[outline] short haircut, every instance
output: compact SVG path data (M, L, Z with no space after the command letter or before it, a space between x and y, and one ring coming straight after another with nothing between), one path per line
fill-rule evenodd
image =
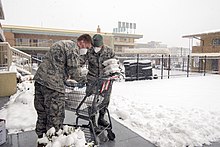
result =
M90 35L88 34L82 34L84 35L80 35L77 39L77 42L82 41L86 42L87 43L92 43L92 39Z

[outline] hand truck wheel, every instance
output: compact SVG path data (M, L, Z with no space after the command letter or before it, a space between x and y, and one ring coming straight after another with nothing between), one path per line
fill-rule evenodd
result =
M108 139L113 141L115 138L115 134L111 131L113 130L108 130L107 133L108 131L107 137L110 138Z

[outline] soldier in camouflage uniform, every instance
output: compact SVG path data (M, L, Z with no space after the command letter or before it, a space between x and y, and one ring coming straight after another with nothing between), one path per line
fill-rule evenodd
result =
M93 37L93 47L86 52L88 53L84 56L84 60L88 62L88 67L87 82L87 93L90 92L90 94L94 92L95 92L96 88L94 87L92 87L94 82L96 81L98 77L102 77L104 74L104 67L102 63L107 60L110 59L115 58L115 55L114 50L107 46L103 44L103 37L99 34L95 34ZM109 85L109 87L108 91L106 91L105 95L104 108L99 111L98 125L104 126L105 127L109 125L109 124L104 118L104 116L106 112L106 108L107 108L109 104L112 85ZM97 127L95 117L92 117L92 120L96 131ZM91 90L92 88L92 92Z
M48 52L47 52L34 77L35 83L35 94L34 105L37 112L38 116L36 124L36 132L39 138L43 137L43 133L47 133L45 132L52 127L56 127L55 128L57 132L62 126L64 119L65 115L65 111L64 94L65 91L64 86L64 82L69 78L73 79L79 82L86 78L81 76L80 66L80 62L79 49L82 48L91 48L91 44L92 40L91 36L87 34L82 34L77 40L77 45L71 40L65 40L59 41L53 44Z

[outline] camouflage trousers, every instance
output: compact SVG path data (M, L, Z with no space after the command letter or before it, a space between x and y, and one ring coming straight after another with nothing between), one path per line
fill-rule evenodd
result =
M62 127L65 116L65 109L64 94L48 88L36 82L35 83L35 93L34 106L37 112L38 117L37 118L36 127L35 131L39 138L42 137L43 133L44 133L52 127L54 127L56 130L57 131Z

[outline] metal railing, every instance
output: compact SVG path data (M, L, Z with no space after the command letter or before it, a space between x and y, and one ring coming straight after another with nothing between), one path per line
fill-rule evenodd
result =
M148 56L142 56L139 54L135 54L137 55L129 56L119 56L117 57L122 65L123 65L124 61L129 60L131 60L136 61L137 75L138 77L139 73L137 72L141 71L138 69L142 67L138 63L143 60L150 60L152 69L153 75L156 74L158 78L162 78L160 79L174 77L187 76L185 77L200 75L204 76L207 74L220 74L220 57L212 57L202 56L198 57L186 56L172 56L168 55ZM135 78L139 80L139 77Z
M14 64L17 68L19 70L26 73L27 74L31 74L32 70L32 62L31 55L28 54L21 51L10 46L8 42L0 42L0 70L4 70L9 71L11 65Z

